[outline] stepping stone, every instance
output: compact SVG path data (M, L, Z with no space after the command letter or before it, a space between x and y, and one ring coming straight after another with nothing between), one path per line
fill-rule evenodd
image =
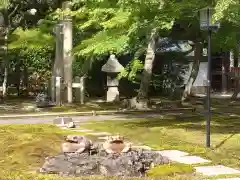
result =
M238 170L227 167L220 165L216 165L218 166L205 166L195 167L197 173L200 173L207 176L212 176L223 175L236 174L240 174L240 171Z
M176 150L164 150L162 151L158 151L158 153L159 153L163 156L169 158L186 156L189 154L187 153L182 151Z
M172 161L174 161L185 164L193 164L208 163L212 161L207 160L197 156L184 156L176 157L178 156L172 157L170 155L169 159Z
M91 133L87 133L88 135L99 136L107 136L112 135L110 133L106 132L95 132Z

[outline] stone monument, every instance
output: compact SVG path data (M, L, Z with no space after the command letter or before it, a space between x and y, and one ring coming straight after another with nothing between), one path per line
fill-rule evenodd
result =
M118 91L119 80L117 78L117 74L123 70L124 68L118 61L115 55L113 54L111 54L107 62L102 67L102 71L107 73L107 85L108 89L107 94L107 102L110 102L119 101L119 89Z

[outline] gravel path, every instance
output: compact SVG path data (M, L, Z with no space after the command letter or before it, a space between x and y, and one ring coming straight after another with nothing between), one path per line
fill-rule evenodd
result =
M126 114L116 115L106 115L88 116L67 116L72 118L74 122L81 123L83 123L89 121L94 121L113 120L127 120L137 118L157 117L159 117L161 116L161 114L147 113L146 114L142 114L130 115ZM12 119L14 118L8 119L2 119L0 120L0 124L47 124L52 123L55 118L57 118L53 116L49 117L44 116L46 117L32 117L20 118Z

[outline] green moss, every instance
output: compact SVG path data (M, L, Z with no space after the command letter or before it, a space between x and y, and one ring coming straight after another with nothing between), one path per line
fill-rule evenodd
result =
M194 180L197 178L191 175L182 175L170 176L156 177L140 178L134 177L136 178L126 178L112 177L94 176L79 177L75 178L71 177L60 177L56 175L50 175L34 174L19 172L16 172L12 173L8 173L0 174L0 179L9 180Z
M194 172L194 168L190 165L178 164L171 164L171 163L169 164L161 165L153 168L147 172L148 176L169 176L179 174L190 174Z
M77 133L75 132L70 132L62 130L57 127L53 125L0 125L0 151L1 149L0 158L0 171L17 171L36 170L43 162L45 157L58 153L60 150L60 146L64 139L64 136L71 133Z

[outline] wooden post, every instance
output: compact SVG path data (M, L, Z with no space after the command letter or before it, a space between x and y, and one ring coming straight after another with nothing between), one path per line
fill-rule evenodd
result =
M61 77L57 76L59 77L56 77L56 105L61 106Z

